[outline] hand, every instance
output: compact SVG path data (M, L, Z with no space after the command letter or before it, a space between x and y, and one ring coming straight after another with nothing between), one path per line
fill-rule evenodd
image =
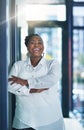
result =
M49 89L50 88L43 88L39 89L34 88L30 89L30 93L39 93Z
M22 79L18 77L12 75L12 77L7 80L12 83L11 84L11 85L15 83L22 85L22 86L27 85L28 85L28 84L27 80Z

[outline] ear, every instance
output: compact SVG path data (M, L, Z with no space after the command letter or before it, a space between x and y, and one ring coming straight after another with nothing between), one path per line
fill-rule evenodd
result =
M28 51L27 53L27 57L31 56L30 55Z
M27 51L29 51L29 47L27 45Z

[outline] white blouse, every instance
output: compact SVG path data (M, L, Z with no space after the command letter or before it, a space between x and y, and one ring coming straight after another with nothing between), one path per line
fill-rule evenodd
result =
M47 60L43 58L41 60L37 66L35 67L31 66L30 58L24 61L17 61L13 66L10 72L9 77L10 77L13 75L17 76L24 79L28 80L29 86L29 88L25 87L27 86L22 86L18 84L14 83L16 84L11 85L9 81L8 86L8 91L16 95L16 104L15 115L13 125L13 127L18 128L25 128L28 126L29 127L38 128L42 126L46 126L55 122L62 118L62 114L61 107L60 103L57 89L58 85L58 82L60 78L60 68L58 62L54 60ZM46 88L48 87L49 89L44 91L40 93L29 93L29 90L32 88ZM20 124L19 126L20 121L23 125L20 127ZM18 123L16 123L17 121Z

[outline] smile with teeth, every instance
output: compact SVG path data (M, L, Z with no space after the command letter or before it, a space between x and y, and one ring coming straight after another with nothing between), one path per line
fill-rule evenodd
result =
M41 50L39 48L35 48L34 47L33 51L37 52Z

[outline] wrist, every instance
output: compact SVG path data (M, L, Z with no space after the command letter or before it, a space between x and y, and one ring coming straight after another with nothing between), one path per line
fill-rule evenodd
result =
M28 89L29 87L29 85L27 80L25 80L25 84Z

